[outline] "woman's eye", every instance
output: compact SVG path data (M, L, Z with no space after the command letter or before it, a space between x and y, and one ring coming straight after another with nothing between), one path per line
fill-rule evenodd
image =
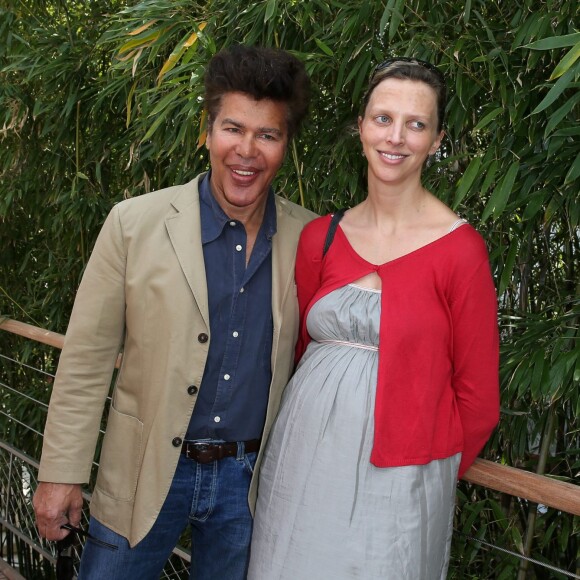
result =
M413 121L411 124L411 125L414 129L421 130L425 129L426 125L423 122L419 121Z
M389 121L389 117L386 115L380 115L376 117L377 122L383 124L388 122Z

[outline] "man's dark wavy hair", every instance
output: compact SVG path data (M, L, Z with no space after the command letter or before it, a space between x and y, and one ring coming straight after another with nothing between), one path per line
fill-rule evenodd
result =
M235 45L216 54L209 62L204 78L205 90L204 103L208 113L208 127L210 132L214 121L219 112L223 95L232 92L240 92L252 97L256 100L268 99L287 104L287 127L289 140L295 135L308 110L310 94L310 81L302 62L286 51L279 49L241 45Z

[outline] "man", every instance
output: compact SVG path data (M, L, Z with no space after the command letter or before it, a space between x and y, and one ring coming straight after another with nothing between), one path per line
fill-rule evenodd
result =
M114 389L91 508L90 536L83 551L79 578L100 580L157 578L185 526L192 525L192 579L233 580L245 578L252 521L247 498L260 441L266 439L292 368L298 316L293 276L294 254L301 229L315 214L273 195L270 187L291 140L308 108L309 81L302 64L285 51L239 46L217 54L210 61L205 79L205 104L208 111L208 146L211 170L188 183L121 202L113 208L102 229L77 294L53 389L34 504L40 535L53 541L69 533L62 524L80 525L81 484L88 481L102 413L118 352L122 349L123 359Z

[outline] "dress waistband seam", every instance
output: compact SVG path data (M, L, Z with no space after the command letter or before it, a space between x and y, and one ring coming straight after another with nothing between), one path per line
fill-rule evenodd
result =
M330 339L326 340L315 341L322 344L335 344L352 347L353 348L357 348L372 351L378 351L378 347L370 345L365 345L365 344L346 341L334 340Z

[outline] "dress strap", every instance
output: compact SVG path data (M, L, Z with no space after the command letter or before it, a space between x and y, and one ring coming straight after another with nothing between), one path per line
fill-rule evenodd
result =
M339 223L343 216L347 208L341 208L336 211L332 216L327 233L323 249L322 256L324 258L334 238L335 233Z
M468 223L467 220L463 219L464 218L460 218L454 222L450 228L448 233L450 233L459 227L463 225Z

